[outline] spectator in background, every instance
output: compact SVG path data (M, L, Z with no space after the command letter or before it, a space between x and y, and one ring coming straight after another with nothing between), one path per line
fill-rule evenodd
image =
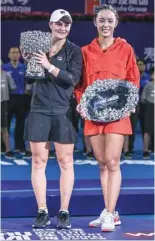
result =
M28 117L30 111L30 107L31 99L33 91L33 84L27 84L25 88L25 94L27 95L25 95L27 106L26 113L25 122ZM25 155L23 156L25 159L29 159L33 156L32 155L29 143L27 142L25 142L25 150L26 148Z
M71 100L72 112L74 126L78 134L79 130L79 121L81 125L82 130L84 127L84 118L83 120L79 114L76 109L77 105L77 102L75 98L75 97L74 93L73 96ZM86 135L82 134L83 143L84 147L83 153L89 158L94 158L92 148L91 149L90 137L88 136L84 136ZM76 152L80 151L76 148L76 147L75 145L74 150Z
M85 135L83 135L84 143L84 152L87 158L89 159L90 157L90 159L94 158L93 152L90 140L90 137Z
M6 72L1 69L0 87L1 89L1 130L2 140L4 144L5 148L5 156L8 158L12 158L14 157L12 152L10 150L9 138L8 129L8 105L9 95L9 91L15 90L16 88L15 82L14 81L10 75ZM0 59L0 63L2 67L2 63Z
M144 61L144 60L139 59L138 61L137 59L137 64L139 69L140 75L140 96L141 96L144 86L149 82L151 78L149 73L146 72L146 65Z
M78 134L79 132L79 122L82 129L84 128L84 118L83 120L79 114L76 109L77 105L77 102L75 98L75 97L74 93L71 99L72 113L74 126ZM88 158L94 158L92 150L90 141L90 137L88 136L84 136L83 132L82 134L82 138L84 147L83 152ZM76 144L74 147L74 152L78 152L80 151L76 148Z
M154 75L154 67L151 71L151 81L145 85L145 86L142 93L141 98L141 103L145 104L144 105L144 147L143 158L149 159L150 157L149 150L149 146L151 139L152 135L154 138L154 101L155 103L154 95L155 91L154 80L155 80Z
M70 101L72 108L71 107L72 112L73 124L75 129L78 134L79 131L79 122L80 116L78 112L76 110L77 104L74 93L73 93L72 97ZM78 152L79 151L76 147L76 143L74 146L74 152Z
M125 136L124 143L124 148L123 146L124 154L124 158L128 159L132 158L133 151L134 147L135 136L136 132L136 128L138 117L138 105L135 110L135 113L131 113L130 118L132 129L132 135L128 136L129 135Z
M15 115L16 119L15 133L14 137L15 141L15 148L16 150L21 152L25 152L25 144L23 139L24 131L25 116L26 114L27 105L25 97L25 81L24 79L26 67L25 64L24 64L19 61L21 56L20 52L18 47L11 47L9 51L8 58L9 56L10 61L2 66L2 69L10 74L15 82L17 89L12 92L11 93L8 105L8 119L9 129L10 127L11 121L14 115Z
M136 112L131 114L130 119L132 127L133 134L131 136L127 136L125 137L124 146L124 158L128 158L128 159L132 157L133 150L135 138L135 135L136 127L138 119L139 119L140 123L141 130L142 134L142 137L144 137L144 103L141 103L141 101L139 101L139 104L136 109L135 111ZM150 80L150 74L146 72L146 65L144 61L144 60L139 59L138 58L137 63L139 69L140 75L140 91L139 93L141 97L141 95L144 87Z
M85 120L81 118L81 125L83 133L82 138L83 136L84 151L83 149L84 156L85 154L88 159L90 158L90 159L94 158L93 152L90 140L90 136L88 136L84 135L84 130L83 132L84 126L84 124Z
M143 89L148 82L149 82L151 78L149 73L146 72L146 65L144 61L139 59L137 62L138 68L139 68L140 76L140 98L143 91ZM140 100L139 107L139 113L138 113L141 129L142 133L143 138L144 136L144 102L143 104Z

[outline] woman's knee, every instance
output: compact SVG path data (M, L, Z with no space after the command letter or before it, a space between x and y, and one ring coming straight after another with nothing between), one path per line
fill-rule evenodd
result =
M102 162L98 162L99 166L100 172L105 172L107 169L107 165L106 164Z
M104 157L103 153L97 152L94 151L94 155L99 164L104 162Z
M46 154L40 153L32 153L33 168L34 167L36 169L40 169L45 167L47 162L48 157L47 156Z
M57 156L58 164L59 162L60 169L65 171L71 168L73 168L73 154L71 153L65 153L67 154Z
M106 164L108 171L114 172L119 170L120 168L120 161L118 157L109 157L105 159Z
M95 157L98 162L99 168L101 172L104 172L106 169L107 168L105 162L104 161L104 157L102 153L101 154L99 153L94 153Z
M98 162L99 167L100 171L101 172L102 172L106 171L107 167L106 168L106 164L104 160L104 155L101 153L102 154L98 153L99 154L96 153L95 157Z

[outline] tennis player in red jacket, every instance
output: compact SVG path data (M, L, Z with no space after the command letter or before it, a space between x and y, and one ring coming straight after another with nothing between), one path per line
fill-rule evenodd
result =
M104 79L121 79L130 81L138 87L140 79L135 57L134 52L130 44L125 40L119 37L114 38L113 34L115 29L118 24L118 14L114 7L110 5L104 5L99 8L94 19L94 23L97 29L99 36L86 46L82 47L83 57L83 75L80 82L75 91L75 95L79 104L82 95L87 87L92 84L95 80L100 79L104 81ZM115 231L115 225L119 225L121 222L119 218L119 214L115 210L116 205L120 190L121 182L120 159L125 135L130 135L132 132L129 116L118 121L106 124L85 120L84 135L89 135L94 154L99 164L100 170L100 176L104 199L105 208L101 213L99 218L89 223L89 227L101 227L101 231ZM83 118L86 118L84 111L78 107L76 108Z

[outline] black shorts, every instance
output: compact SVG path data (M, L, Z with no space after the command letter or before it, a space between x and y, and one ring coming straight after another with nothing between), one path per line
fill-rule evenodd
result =
M1 128L7 128L8 126L8 101L2 101L1 104Z
M77 133L73 123L72 114L58 115L47 115L39 113L33 113L31 112L28 117L27 121L26 122L24 138L25 140L35 142L44 142L49 141L56 142L64 144L69 144L76 143L77 139Z
M78 112L76 111L77 103L75 98L72 98L71 101L71 105L72 115L72 119L77 132L78 132L79 126L79 122L80 116Z
M145 104L144 109L144 131L145 133L154 134L154 104L152 103L147 103L149 104Z

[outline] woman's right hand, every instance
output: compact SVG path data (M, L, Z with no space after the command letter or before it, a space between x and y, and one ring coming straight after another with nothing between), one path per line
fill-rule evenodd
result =
M83 119L86 119L86 113L85 112L81 107L79 103L76 108L77 112L80 114Z
M20 47L21 54L23 59L28 63L30 59L30 55L28 54L26 54L26 53L22 47Z

